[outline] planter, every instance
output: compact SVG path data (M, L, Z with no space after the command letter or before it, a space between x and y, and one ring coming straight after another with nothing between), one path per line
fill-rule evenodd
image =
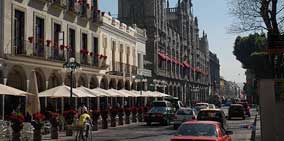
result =
M34 137L33 135L34 141L41 141L42 137L41 133L41 129L35 129L34 132Z
M97 131L98 129L98 120L96 119L97 120L93 120L92 132L93 131Z
M107 129L108 127L108 123L107 119L102 119L102 129Z
M21 138L21 134L20 131L13 131L12 134L12 141L21 141L20 136Z
M58 127L57 126L55 127L51 127L51 139L58 139Z
M130 124L130 115L126 115L125 118L125 124Z
M111 127L116 127L116 120L115 116L112 116L111 119Z
M67 124L66 135L67 136L73 136L72 124Z
M137 113L132 113L132 122L137 122Z
M142 113L138 113L138 122L143 122L143 114Z

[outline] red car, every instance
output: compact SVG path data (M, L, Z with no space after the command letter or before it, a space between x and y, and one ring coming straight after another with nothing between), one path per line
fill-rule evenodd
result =
M232 138L228 135L232 134L232 131L226 131L224 130L219 122L211 121L190 121L183 123L179 128L176 135L170 139L172 140L170 141L232 141Z

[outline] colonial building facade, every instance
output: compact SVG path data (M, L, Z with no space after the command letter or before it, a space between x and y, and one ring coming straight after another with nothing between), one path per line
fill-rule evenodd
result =
M209 54L210 60L210 75L211 87L212 93L210 94L220 94L220 67L219 60L216 54L215 54L210 51L210 56Z
M203 101L205 100L209 92L209 59L208 42L205 32L201 38L199 36L198 19L192 15L192 5L191 0L178 0L177 7L171 8L169 6L169 2L165 0L119 0L119 7L118 18L122 21L128 24L137 24L138 27L147 29L147 35L148 39L146 43L146 50L147 54L145 59L151 63L146 65L146 68L151 69L153 73L153 77L148 80L150 83L149 87L153 86L153 89L178 97L189 104L192 100Z
M29 91L30 80L32 71L36 71L39 92L63 84L70 85L70 74L63 69L63 63L68 61L70 57L75 57L76 61L81 64L81 69L76 73L73 79L75 83L73 87L83 86L91 88L101 87L106 89L110 88L121 89L137 89L137 83L132 76L137 74L138 70L146 75L152 73L143 69L143 57L146 53L145 47L146 41L146 31L135 26L131 27L113 18L107 14L98 10L98 5L97 0L93 0L91 4L84 0L76 2L71 0L5 0L0 2L0 34L0 47L1 69L0 73L1 83L26 91ZM146 80L142 80L143 84L146 85Z

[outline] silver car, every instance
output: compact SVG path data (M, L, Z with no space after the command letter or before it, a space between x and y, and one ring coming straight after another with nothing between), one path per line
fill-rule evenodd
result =
M174 129L177 129L182 123L187 121L194 120L197 118L197 114L195 110L190 108L182 108L178 110L175 114L175 120L174 118L173 125Z

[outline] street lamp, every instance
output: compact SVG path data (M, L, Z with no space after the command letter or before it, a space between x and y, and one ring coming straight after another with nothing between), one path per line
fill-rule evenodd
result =
M72 92L73 93L72 91L73 87L73 72L76 72L79 68L80 70L80 64L76 62L75 58L73 57L69 58L69 61L68 61L63 64L63 68L67 71L70 71L71 78L70 79L70 84L71 82L70 87L70 98L69 103L71 107Z
M134 76L132 76L134 80L135 79L139 79L140 81L140 94L142 97L142 90L143 84L142 83L143 79L143 75L141 71L138 75Z

